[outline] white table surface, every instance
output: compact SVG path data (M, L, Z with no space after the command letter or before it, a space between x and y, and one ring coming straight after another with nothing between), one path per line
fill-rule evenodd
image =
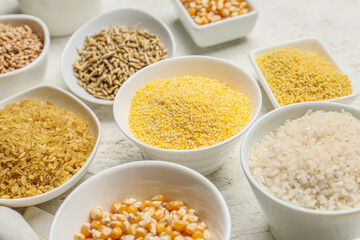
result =
M200 48L195 45L178 19L171 5L169 0L103 0L103 12L119 7L132 7L145 10L163 20L174 34L177 47L177 56L194 54L207 55L227 59L241 67L256 78L255 73L248 59L248 52L255 48L266 46L289 40L310 36L318 37L323 42L343 68L350 78L355 81L357 91L359 92L360 70L360 0L313 0L290 0L284 1L254 0L260 12L257 23L253 31L245 38L208 48ZM225 164L217 171L208 177L217 187L221 192L226 200L231 213L232 227L231 239L248 240L252 239L263 240L269 240L273 239L265 218L252 192L240 166L239 151L239 145ZM143 158L140 150L131 143L120 131L113 120L112 107L87 103L94 111L101 121L103 132L101 143L93 163L89 168L89 172L81 181L109 167ZM48 71L42 82L53 84L68 90L65 85L60 72L60 57L69 36L51 39ZM43 204L36 206L54 215L58 207L71 190L58 198ZM16 13L20 11L17 2L13 0L0 0L0 14ZM263 105L261 115L274 109L263 92ZM360 106L360 97L354 100L352 105Z

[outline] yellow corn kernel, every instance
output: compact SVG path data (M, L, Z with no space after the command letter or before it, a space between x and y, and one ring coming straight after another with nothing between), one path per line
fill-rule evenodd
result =
M185 238L181 235L177 236L173 239L176 240L185 240Z
M117 201L113 203L111 208L113 213L119 213L119 211L121 207L121 203Z
M95 207L91 209L90 214L90 219L94 220L95 218L95 220L100 219L103 217L103 211L102 209L98 207Z
M113 228L113 229L111 233L111 238L114 239L118 239L122 236L123 232L121 228L120 227L117 227Z
M180 232L185 230L186 226L188 225L186 221L179 220L175 220L177 221L174 221L173 227L176 231L180 231Z
M92 220L90 226L91 224L91 229L95 229L96 230L101 226L101 222L98 220Z
M190 16L194 16L196 12L196 9L194 8L190 8L189 7L188 12L190 15Z
M164 231L167 235L171 236L173 230L171 226L170 225L165 227L165 231Z
M76 235L75 233L74 240L85 240L86 239L85 235L81 233L77 233Z
M166 209L170 211L171 210L179 210L180 208L180 207L184 206L184 203L181 201L179 200L175 200L177 201L171 201L166 204Z
M104 226L102 229L100 226L99 230L101 231L102 235L103 238L106 239L110 237L112 232L112 229L108 227Z
M128 210L128 205L124 204L122 204L119 210L119 214L120 213L126 212L127 214Z
M170 236L171 236L172 239L176 238L176 237L181 235L181 233L177 231L173 231Z
M164 223L157 223L156 227L157 233L161 233L164 232L166 227Z
M197 224L197 230L201 231L202 233L206 228L206 224L203 222L201 222Z
M185 229L185 231L188 235L192 235L197 229L197 223L191 223L187 225Z
M150 200L153 201L162 201L160 202L164 201L164 195L158 195L154 197Z
M81 232L85 237L89 237L91 234L91 227L90 223L84 223L81 228Z
M202 239L203 237L203 233L200 231L199 230L195 231L192 235L192 237L194 240L198 239Z
M207 229L205 230L204 230L203 234L204 240L211 240L211 235L209 230Z
M113 221L109 223L109 227L113 229L114 228L122 228L123 224L121 221Z
M157 210L156 210L152 217L157 221L158 221L163 218L164 214L164 210L163 209L159 209Z
M147 230L141 227L138 227L136 230L134 235L136 239L141 237L145 237L147 233Z
M143 201L140 205L140 210L143 211L144 211L145 208L149 206L147 205L152 201L148 200Z
M136 215L138 211L137 212L137 208L133 205L130 205L128 208L128 213L133 213L131 214Z

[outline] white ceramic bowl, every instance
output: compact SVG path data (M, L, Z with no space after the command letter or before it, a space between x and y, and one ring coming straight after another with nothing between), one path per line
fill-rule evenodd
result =
M120 8L101 15L91 20L85 24L73 34L66 44L61 60L61 72L66 84L71 91L79 97L90 102L106 105L112 105L114 101L100 99L93 96L89 93L77 83L77 79L73 73L73 64L78 56L77 49L81 49L84 45L85 37L100 32L103 28L113 26L122 26L129 27L134 26L139 23L141 23L139 29L146 29L150 32L159 36L164 48L168 49L168 58L175 57L175 43L174 38L168 27L160 20L145 12L136 9L126 8Z
M48 26L50 31L51 36L58 36L67 35L72 33L84 23L92 17L96 16L97 14L101 13L102 7L101 0L18 0L21 9L24 13L33 15L38 17L44 20Z
M191 169L176 164L159 161L138 161L117 166L106 170L92 177L83 183L72 192L62 204L59 208L54 218L50 232L49 240L55 240L72 239L75 233L79 232L81 225L87 221L91 207L100 206L105 209L110 210L112 203L116 201L121 201L125 198L130 197L141 200L148 199L159 194L163 194L166 201L177 200L182 200L187 205L197 211L199 218L205 222L214 240L230 240L231 224L229 211L225 201L218 189L207 179Z
M245 14L221 20L217 22L201 25L196 24L181 2L180 0L170 0L173 4L175 10L180 20L191 37L196 44L201 47L207 47L211 46L232 40L243 37L250 33L255 25L258 15L258 11L254 4L252 0L248 0L249 8L249 12Z
M44 44L43 49L40 55L31 63L17 70L11 72L0 74L0 99L3 99L22 90L32 87L40 83L45 75L47 67L47 62L48 54L50 43L50 38L49 33L47 27L43 21L36 17L28 15L22 14L13 14L9 15L4 15L0 16L0 23L5 24L9 24L13 26L22 26L26 24L30 26L35 33L40 37Z
M205 175L212 173L220 167L228 157L232 151L240 141L240 137L255 120L261 108L262 101L260 89L255 80L243 70L229 62L218 58L203 56L185 56L161 61L141 70L133 75L120 89L115 98L114 107L114 118L121 131L147 155L151 159L160 159L181 164L191 168ZM148 82L160 79L165 79L177 77L185 75L190 75L208 77L216 79L225 83L230 87L234 88L247 95L251 103L251 117L248 124L238 133L232 137L220 143L204 148L189 150L175 150L163 149L148 145L137 140L132 134L128 124L129 114L132 99L138 89L142 87Z
M259 80L263 88L270 100L275 109L280 107L280 106L260 69L256 62L256 58L273 50L290 46L300 50L314 53L321 57L322 57L336 68L342 73L346 74L331 54L325 47L323 43L317 38L310 37L286 42L272 46L268 47L260 48L252 50L249 54L250 61L254 68L257 74ZM350 103L357 95L355 89L354 82L350 79L353 91L350 95L329 100L325 102L331 102Z
M268 221L271 230L276 239L281 240L305 240L350 240L360 236L360 208L338 211L318 211L292 205L284 201L277 198L272 194L268 192L256 181L251 172L248 165L248 160L252 150L257 142L259 142L266 135L272 132L283 124L285 120L298 118L304 115L308 109L340 112L342 108L360 120L360 109L358 108L338 103L322 102L307 102L288 105L274 110L265 115L256 122L248 131L245 135L242 143L240 155L241 155L241 163L246 176L255 195Z
M0 109L3 109L6 104L18 102L23 99L41 98L44 101L50 101L56 106L64 107L67 110L81 115L82 119L86 120L89 124L90 129L96 140L94 147L88 159L82 168L69 180L60 186L48 192L32 197L16 199L0 199L0 205L12 207L24 207L39 204L50 200L58 196L66 191L74 185L86 172L86 170L92 161L99 146L101 133L101 126L98 119L91 109L71 94L53 85L39 85L28 90L21 92L1 101L0 102Z

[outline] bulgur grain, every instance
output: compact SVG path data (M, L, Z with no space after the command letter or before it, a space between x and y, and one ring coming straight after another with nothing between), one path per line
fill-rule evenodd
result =
M291 47L287 47L274 50L257 58L256 61L277 100L281 106L299 102L312 101L322 101L336 98L346 96L352 93L351 83L347 75L342 74L339 70L334 67L323 58L311 52L305 52Z
M185 76L171 79L151 81L137 91L131 102L131 107L129 115L129 125L132 132L137 139L147 144L161 148L170 149L184 150L200 148L210 146L223 141L233 136L243 129L250 119L251 104L247 96L234 89L229 88L224 84L214 79L197 76Z
M343 110L342 112L309 111L303 116L295 120L287 121L272 133L265 136L253 149L249 161L250 170L257 181L269 192L281 199L294 205L317 210L343 210L360 206L360 152L358 146L360 139L360 120Z
M60 107L53 106L51 102L44 102L39 99L26 99L16 103L12 103L5 106L0 112L0 198L19 198L35 196L49 191L63 184L79 171L86 161L94 146L95 139L89 129L89 124L79 116Z

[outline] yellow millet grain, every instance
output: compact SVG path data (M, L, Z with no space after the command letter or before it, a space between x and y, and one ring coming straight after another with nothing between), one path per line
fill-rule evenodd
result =
M63 108L54 106L49 102L44 102L39 99L26 99L16 103L12 103L5 106L0 112L0 198L7 199L29 197L41 194L49 191L63 184L79 171L86 161L94 147L95 139L89 128L89 124L78 115L68 111Z
M148 83L143 87L138 90L132 100L129 116L129 126L134 136L139 140L147 144L161 148L183 150L193 149L207 147L223 141L233 136L246 126L250 118L251 108L250 102L246 95L242 94L238 90L229 88L225 84L213 79L197 76L184 76L171 79L153 81Z
M336 98L348 95L352 93L351 83L347 75L342 74L339 70L334 67L323 58L311 52L305 52L291 47L287 47L274 50L257 58L256 61L277 100L281 106L299 102L314 101L322 101Z

